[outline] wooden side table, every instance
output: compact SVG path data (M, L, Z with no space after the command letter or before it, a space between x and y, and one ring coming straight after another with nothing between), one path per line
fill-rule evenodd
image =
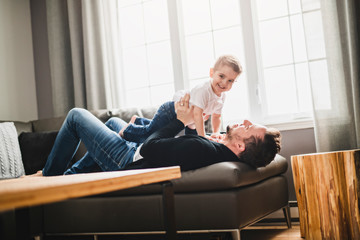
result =
M301 237L308 239L360 239L359 195L360 161L360 150L343 151L322 153L291 156L291 159L295 190L298 203L300 223Z

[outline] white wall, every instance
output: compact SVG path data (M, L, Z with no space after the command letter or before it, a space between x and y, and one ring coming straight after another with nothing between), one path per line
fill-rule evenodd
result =
M29 0L0 0L0 120L19 120L24 121L37 119L38 114L37 111L36 92L33 53L31 26L31 20Z

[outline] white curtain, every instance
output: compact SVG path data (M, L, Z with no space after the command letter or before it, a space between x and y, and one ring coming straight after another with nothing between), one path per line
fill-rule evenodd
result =
M318 79L316 75L311 75L311 81L314 111L316 146L318 152L353 149L360 147L360 134L359 130L360 126L360 110L359 106L360 102L359 91L359 51L357 25L357 18L355 8L355 0L321 0L321 13L324 30L324 35L327 64L327 73L329 81L329 87L321 83L322 79ZM310 63L310 72L320 65ZM307 24L312 24L309 20ZM310 26L305 25L305 29Z
M90 110L107 108L108 109L121 107L121 96L118 95L119 91L121 78L118 41L117 10L117 0L98 0L94 1L84 0L69 0L65 1L53 0L46 1L49 47L49 55L52 90L52 97L55 116L65 115L72 107L82 107Z

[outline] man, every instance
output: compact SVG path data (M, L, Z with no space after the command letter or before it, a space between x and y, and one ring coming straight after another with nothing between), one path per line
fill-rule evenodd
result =
M253 124L246 119L242 124L234 124L227 127L227 131L223 138L218 142L210 141L203 137L191 135L186 135L176 138L173 137L188 124L192 119L191 113L192 109L188 108L189 102L188 94L175 105L177 112L177 118L168 125L154 133L146 140L141 148L140 152L142 159L129 164L125 169L139 168L160 167L180 165L182 171L186 171L203 167L216 163L226 161L242 161L254 167L260 167L265 166L271 162L280 150L280 133L277 129L272 129L259 125Z
M47 176L82 173L100 171L112 171L128 169L173 166L179 165L182 171L196 169L216 163L226 161L243 161L254 167L264 166L271 162L276 154L280 149L280 133L276 130L271 130L263 126L253 124L247 120L240 124L235 124L227 127L227 132L219 142L209 140L203 137L193 135L175 136L185 126L193 121L193 109L189 107L189 93L174 105L178 117L161 129L153 133L142 145L124 140L118 133L126 123L118 118L112 118L104 124L89 112L83 109L72 109L66 118L58 134L51 152L43 170L34 175L41 176ZM81 139L88 151L83 158L74 164L70 169L66 170L69 163L77 149Z

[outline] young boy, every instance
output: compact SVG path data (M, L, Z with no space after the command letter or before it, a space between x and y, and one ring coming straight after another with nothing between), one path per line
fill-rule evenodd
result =
M230 55L225 55L218 58L213 68L210 69L210 80L196 86L190 91L190 105L194 107L194 123L187 126L185 130L185 134L197 134L212 140L216 139L219 135L221 123L221 113L225 98L225 93L231 89L233 84L242 71L242 67L236 58ZM119 134L126 140L141 143L149 136L158 129L164 126L175 118L176 118L176 114L174 106L174 102L178 101L186 92L184 91L180 91L175 93L173 101L167 102L160 106L152 120L135 116L132 117L128 125L121 130ZM205 121L211 116L213 134L209 138L205 133L204 121Z

